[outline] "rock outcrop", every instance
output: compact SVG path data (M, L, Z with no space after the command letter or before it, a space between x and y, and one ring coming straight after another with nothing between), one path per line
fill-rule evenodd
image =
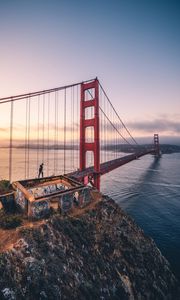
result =
M143 231L137 226L133 220L122 211L114 201L106 197L101 201L94 208L77 217L68 216L64 217L57 214L52 216L49 220L34 228L22 228L17 243L13 244L11 250L1 253L0 258L0 299L19 299L33 299L121 299L125 300L142 299L179 299L178 282L170 270L170 266L166 259L162 256L152 239L144 235Z

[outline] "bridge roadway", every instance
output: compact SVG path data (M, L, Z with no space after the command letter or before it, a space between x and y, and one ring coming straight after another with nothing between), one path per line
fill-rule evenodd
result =
M97 173L94 171L94 167L89 167L85 169L82 171L77 170L77 171L67 174L68 176L72 176L81 181L84 177L88 176L92 176L96 174L103 175L121 166L139 158L145 155L150 154L155 154L155 149L153 148L149 149L147 149L136 152L132 154L127 155L104 163L100 164L100 171L101 172Z

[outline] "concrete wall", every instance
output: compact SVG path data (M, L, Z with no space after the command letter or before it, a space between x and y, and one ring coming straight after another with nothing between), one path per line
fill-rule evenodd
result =
M40 218L48 214L50 210L50 208L53 208L59 210L63 214L71 211L74 207L78 207L82 208L83 207L92 200L91 191L90 193L90 188L86 187L85 187L80 190L72 191L71 191L64 194L57 195L56 197L51 199L50 197L48 198L32 202L29 205L28 213L30 217L36 218Z
M17 189L15 193L15 202L17 206L20 210L23 213L27 214L28 210L28 201L25 197L23 193L20 189Z

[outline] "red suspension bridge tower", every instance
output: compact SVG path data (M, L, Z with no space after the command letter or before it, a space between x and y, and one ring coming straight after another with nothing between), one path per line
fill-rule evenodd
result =
M100 152L99 129L99 83L97 78L91 82L81 84L81 91L80 114L80 171L82 171L86 168L87 156L87 151L93 152L94 160L94 171L92 179L95 187L99 190L100 188ZM92 126L94 133L94 138L93 142L87 142L87 128ZM93 116L90 120L86 118L86 109L90 108L90 107L94 108ZM88 96L90 93L92 97L90 100ZM85 176L84 179L85 181Z
M160 156L160 148L159 139L159 135L158 134L154 134L154 144L155 154L156 156Z
M154 144L146 147L140 146L133 137L119 116L98 79L95 79L76 83L51 89L8 97L0 98L0 120L6 110L3 110L3 105L10 105L9 117L10 121L9 140L9 179L11 180L13 161L14 135L19 134L25 137L23 148L24 150L24 178L29 178L35 176L34 165L31 168L31 156L34 160L34 148L37 153L36 162L36 170L38 169L40 162L45 162L47 177L51 174L66 174L68 169L69 175L74 176L85 184L91 182L100 191L100 176L136 159L148 154L152 154L156 156L160 156L160 151L159 138L158 134L154 134ZM77 165L77 157L74 152L78 149L74 146L77 142L77 123L79 128L79 118L80 120L80 166ZM119 151L123 141L134 153L129 154L122 157ZM59 129L61 125L64 126L63 162L57 150L61 150L62 138ZM22 126L16 126L19 122L18 117L18 104L16 109L16 101L22 108ZM67 143L71 146L71 158L67 160L66 150L68 150ZM88 166L89 151L93 156L93 162ZM54 169L51 164L52 149L53 149L54 165ZM71 135L66 134L67 127L70 128ZM66 108L70 106L70 110L67 117ZM54 128L53 138L51 134L51 127ZM64 111L59 110L61 102ZM79 100L80 102L80 119L79 116ZM60 119L59 113L63 113ZM37 137L33 134L37 131ZM16 127L18 127L18 133L16 131ZM80 100L79 97L79 88L80 90ZM31 150L31 144L32 146L33 154ZM100 149L102 151L100 158ZM19 128L21 127L21 134ZM54 126L49 125L54 124Z

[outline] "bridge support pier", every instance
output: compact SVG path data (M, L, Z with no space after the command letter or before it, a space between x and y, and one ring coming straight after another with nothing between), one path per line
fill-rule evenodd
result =
M86 155L87 151L93 152L94 158L94 172L92 175L92 180L95 186L99 191L100 187L100 153L99 130L99 83L97 78L91 82L81 84L81 89L80 112L80 171L83 171L86 167ZM94 139L92 143L87 142L86 137L86 128L92 127L94 131ZM86 109L90 108L90 107L94 108L94 116L90 119L86 119Z

